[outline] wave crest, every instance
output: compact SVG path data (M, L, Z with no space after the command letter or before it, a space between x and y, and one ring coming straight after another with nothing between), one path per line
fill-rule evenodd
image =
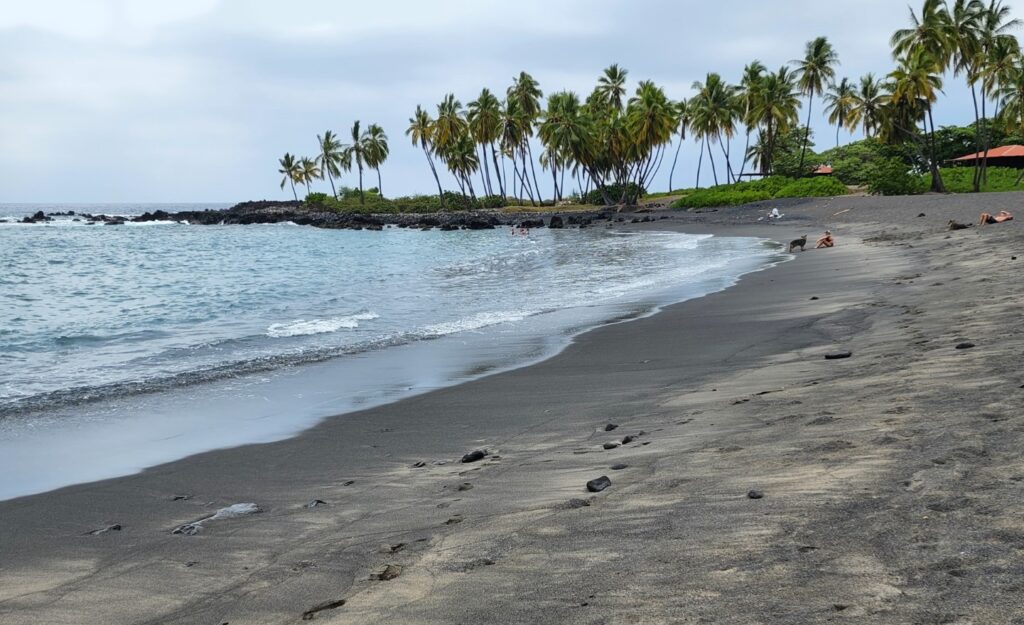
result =
M300 319L285 323L276 323L268 327L266 334L272 338L280 338L331 333L344 329L354 329L359 327L359 322L377 319L380 316L372 312L366 312L353 315L326 319L316 319L308 320Z

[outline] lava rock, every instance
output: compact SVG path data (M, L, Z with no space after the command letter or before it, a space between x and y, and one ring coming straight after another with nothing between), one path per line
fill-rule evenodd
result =
M608 442L603 444L603 448L606 450L611 450L615 449L620 446L620 444L616 442Z
M600 492L610 487L612 483L610 479L606 476L601 476L601 477L591 480L586 483L586 488L589 492L593 492L595 493Z
M401 575L402 571L402 567L399 565L390 564L385 566L382 570L370 576L370 578L375 580L384 581L389 581L395 579Z
M313 508L321 506L326 505L326 502L320 499L315 499L305 504L305 508Z
M630 444L630 443L635 441L637 437L632 435L628 435L622 439L622 444L625 445Z
M113 524L108 526L86 532L86 535L90 535L95 536L102 535L114 531L121 531L123 527L119 524Z
M610 423L605 426L604 431L609 432L613 431L619 427L617 424L614 424Z
M764 492L757 490L751 490L747 494L747 498L755 500L764 498Z
M551 229L560 229L564 228L564 222L561 216L555 215L550 218L548 226Z
M487 454L485 450L475 450L464 455L461 459L461 463L471 463L476 462L485 458Z
M974 348L976 344L969 342L963 342L956 345L956 349L961 350Z
M627 469L629 465L620 463L612 466L611 465L611 470L613 470L617 471Z
M848 350L833 352L825 355L825 360L833 360L846 359L852 357L852 352Z

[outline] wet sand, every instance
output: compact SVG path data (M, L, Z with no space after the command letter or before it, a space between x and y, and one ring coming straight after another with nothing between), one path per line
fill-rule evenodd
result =
M1024 196L1003 194L968 197L853 198L785 203L780 224L757 221L770 206L731 209L621 227L765 236L782 241L832 228L839 247L797 254L797 260L743 278L736 288L673 306L645 319L598 328L546 362L362 412L335 417L291 440L203 454L125 477L0 503L0 623L296 623L305 617L323 623L1024 623L1024 482L1021 351L1019 251L1024 252L1018 222L946 233L946 220L974 221L981 210L1015 208ZM171 531L233 504L250 502L263 512L206 521L194 536ZM597 494L585 492L586 482L608 476L612 486ZM463 453L486 449L483 461L461 463ZM826 353L852 351L850 359L825 360Z

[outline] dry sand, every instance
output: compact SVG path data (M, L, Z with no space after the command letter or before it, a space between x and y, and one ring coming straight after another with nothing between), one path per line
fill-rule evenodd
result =
M292 440L205 453L131 476L0 503L0 624L231 623L360 623L610 623L1024 623L1024 482L1020 304L1024 248L1019 222L947 233L946 220L973 221L982 209L1017 208L1024 195L853 198L786 203L781 224L758 222L770 206L738 208L622 227L766 236L782 241L832 228L839 247L797 254L797 260L746 277L733 289L674 306L646 319L598 328L545 362L364 412L332 418ZM172 529L242 501L257 503L262 513L207 521L196 535L173 535ZM583 485L600 476L611 477L610 489L588 494ZM489 452L483 461L460 464L462 454L478 448ZM850 349L849 359L825 360L825 354ZM609 451L604 443L638 437ZM116 523L122 529L87 535Z

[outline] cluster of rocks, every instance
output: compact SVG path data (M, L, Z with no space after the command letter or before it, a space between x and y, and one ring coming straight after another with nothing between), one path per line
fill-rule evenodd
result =
M83 221L88 225L95 225L101 223L105 225L122 225L131 219L122 216L109 216L101 214L97 215L86 213L78 214L74 211L47 213L42 211L38 211L32 215L22 218L19 223L28 224L52 222L55 217L73 217L72 221L78 222ZM134 221L139 219L132 219Z

